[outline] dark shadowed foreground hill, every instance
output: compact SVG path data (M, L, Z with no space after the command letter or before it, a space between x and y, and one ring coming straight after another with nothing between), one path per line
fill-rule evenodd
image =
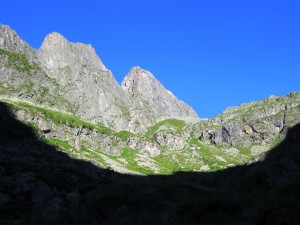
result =
M0 110L0 224L139 224L181 224L219 224L273 224L300 224L300 124L287 131L287 137L264 158L253 164L235 167L212 173L179 173L168 176L138 176L124 175L99 168L88 162L72 159L68 155L41 141L30 127L16 120L5 104L1 103Z

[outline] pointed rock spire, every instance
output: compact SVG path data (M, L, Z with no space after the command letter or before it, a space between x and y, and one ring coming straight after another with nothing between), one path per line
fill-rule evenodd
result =
M41 49L46 49L56 47L64 47L65 44L66 46L68 42L66 38L60 34L56 32L51 32L53 33L48 34L45 38L41 47Z
M149 71L144 70L140 67L138 66L134 66L126 76L123 81L121 85L124 91L126 91L133 94L139 94L140 90L137 90L141 88L142 88L148 84L154 84L159 86L163 86L162 85Z
M128 93L129 96L135 104L135 111L141 111L141 113L154 120L159 120L165 118L175 117L178 118L193 117L197 118L198 117L195 111L189 106L183 102L178 99L169 91L148 71L137 66L133 67L127 75L122 83L122 87L124 91Z

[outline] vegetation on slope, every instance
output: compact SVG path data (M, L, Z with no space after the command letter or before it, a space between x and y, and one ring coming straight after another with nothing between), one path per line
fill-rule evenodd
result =
M77 117L73 115L67 113L63 113L57 110L52 109L39 106L24 102L17 102L7 101L12 104L10 106L14 108L28 110L31 114L33 116L37 115L38 113L42 113L46 119L48 119L52 121L56 124L63 124L72 127L82 127L87 128L92 130L96 130L104 134L108 134L108 135L113 133L113 131L108 128L104 126L99 124L97 125L92 124ZM124 134L120 133L120 137L122 134L124 137Z
M282 225L297 224L300 220L300 181L299 177L300 167L300 144L299 140L300 130L300 124L289 130L286 139L270 152L263 161L248 165L239 166L215 172L202 172L192 173L182 172L167 176L136 176L120 174L112 171L99 168L86 161L74 159L43 142L36 137L31 129L13 118L13 114L7 114L7 109L0 102L0 134L1 142L0 147L1 187L0 222L4 224L79 224L129 224L133 225L144 224L153 224L157 225L170 224L209 225L213 224L228 225L246 225L263 224ZM68 144L54 141L58 144L68 150ZM123 156L131 158L132 152L125 152Z
M18 72L23 72L28 74L29 76L32 70L41 70L41 68L35 65L30 64L25 54L21 53L13 52L3 49L0 49L0 56L8 57L6 58L8 59L7 66L11 66L15 68Z
M234 148L229 146L212 145L201 142L197 139L190 137L187 142L187 144L183 149L177 150L162 148L162 152L159 156L152 158L148 157L146 153L136 149L131 149L127 146L123 147L121 156L112 156L101 151L101 149L92 149L84 146L80 149L73 148L66 139L44 139L49 143L55 145L75 158L85 159L93 162L97 165L107 168L124 168L124 170L146 175L153 174L171 174L180 171L216 171L231 166L238 165L242 165L250 161L253 157L249 148L238 147ZM98 125L90 123L70 114L60 112L56 110L35 105L23 102L17 102L9 101L8 106L14 110L20 109L26 110L33 116L39 115L43 117L47 120L51 121L58 125L63 125L75 128L83 127L110 136L120 137L126 143L132 137L139 137L135 134L127 131L122 131L116 132L102 125ZM181 132L186 125L184 121L171 119L162 121L150 128L146 135L147 141L155 141L149 137L150 133L154 133L168 128L173 127L172 132ZM275 141L274 146L280 141L279 136ZM33 122L31 125L34 129L38 129Z
M152 135L158 131L177 132L181 132L184 128L186 126L186 122L182 120L176 119L167 119L162 121L161 121L152 126L148 128L148 130L146 134L147 136L151 136Z
M6 100L14 110L25 110L34 117L36 116L44 118L48 121L51 121L57 125L73 128L84 128L89 130L98 132L109 137L115 137L120 139L111 138L112 142L112 148L118 149L120 153L116 155L111 155L99 148L82 142L79 149L74 148L74 142L70 142L69 138L49 139L48 141L71 155L75 158L82 158L93 162L97 165L107 168L110 168L127 173L131 172L148 175L151 174L172 174L179 171L217 171L229 167L237 165L243 165L255 158L263 157L267 149L257 144L253 143L247 147L232 146L224 144L211 144L206 141L201 141L197 138L197 130L194 130L193 126L186 124L186 121L175 119L167 119L159 122L151 127L144 135L136 134L126 131L115 131L100 124L94 124L83 120L69 113L64 113L57 110L20 101L12 101ZM127 146L131 138L142 141L143 140L149 143L158 144L154 134L160 133L172 136L177 135L181 136L190 131L193 133L187 139L183 148L175 150L166 146L159 146L161 153L155 157L150 157L146 152L139 149L132 149ZM203 129L213 129L209 125L215 126L209 121L202 121ZM270 147L274 147L281 141L282 135L277 135ZM38 129L34 122L26 122L35 129ZM277 114L270 116L270 120L278 119ZM126 144L120 145L117 142L121 139ZM259 119L256 124L262 123ZM293 94L295 98L299 95Z

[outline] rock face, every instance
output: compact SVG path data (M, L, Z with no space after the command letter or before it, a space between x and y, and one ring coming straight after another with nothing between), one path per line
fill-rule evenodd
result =
M242 105L238 107L233 107L229 108L223 113L210 120L200 122L195 125L194 130L199 130L194 134L202 141L207 141L213 144L222 144L234 146L248 147L253 144L259 144L264 146L268 146L273 143L277 136L284 135L288 128L300 122L300 97L299 93L293 93L279 97L272 96L266 99Z
M166 147L169 149L178 150L182 149L185 147L188 138L181 134L174 134L168 133L158 132L153 135L154 140L158 143L159 146Z
M74 112L74 108L65 97L63 87L61 87L55 79L51 79L48 75L42 68L40 61L38 57L37 50L32 48L18 36L16 32L10 29L8 26L0 25L0 92L1 98L16 99L23 101L31 102L35 104L42 104L49 107L55 107L63 111L70 111Z
M127 143L130 148L134 149L138 149L143 151L151 157L155 157L159 155L160 155L161 151L157 145L158 144L152 143L146 140L141 138L131 137Z
M79 43L69 43L64 37L57 33L52 33L46 37L38 53L42 66L50 76L55 78L65 91L66 98L75 106L77 115L84 119L88 119L95 122L110 123L114 124L118 128L123 129L127 126L129 118L128 115L128 107L126 103L128 101L124 95L122 90L110 71L106 68L91 46Z
M133 121L137 121L142 117L142 124L147 127L150 124L166 118L188 118L186 117L198 118L196 112L189 106L175 97L170 91L166 90L164 86L148 71L144 70L139 67L133 67L122 82L122 86L123 90L127 93L129 97L132 102L131 112Z
M30 47L29 44L22 40L15 31L13 31L9 26L1 25L0 23L0 48L15 52L21 52L26 54L27 55L31 56L34 54L35 50Z
M168 91L155 79L151 73L135 66L127 76L121 87L117 82L112 74L105 66L92 47L81 43L72 43L56 32L49 34L45 39L40 49L33 49L17 35L15 31L11 30L8 26L0 25L0 45L2 57L0 71L0 82L4 89L2 94L9 98L25 99L30 102L53 107L70 112L83 119L96 123L100 123L118 130L125 129L138 132L144 131L150 126L162 119L172 117L198 117L193 109L178 99Z

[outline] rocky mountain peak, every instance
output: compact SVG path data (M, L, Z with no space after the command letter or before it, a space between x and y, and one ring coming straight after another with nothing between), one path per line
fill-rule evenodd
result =
M46 49L56 47L64 47L68 42L66 38L62 35L56 32L51 32L53 33L48 34L45 38L41 47L41 49Z
M196 118L198 117L195 111L189 106L183 102L178 99L159 82L152 73L137 66L132 68L125 78L122 83L122 87L132 101L134 106L135 106L133 110L132 115L143 115L146 119L142 122L145 124L160 120L161 119L173 117L180 118L192 117Z
M128 74L127 74L122 83L123 90L133 93L136 89L143 88L143 86L148 86L152 84L155 84L162 87L162 86L158 80L148 71L145 70L138 66L134 66L134 68L133 66ZM139 90L136 90L136 91L140 92L139 91Z
M25 42L12 30L7 26L0 25L0 42L2 47L13 52L23 52L29 60L28 64L33 64L43 70L32 71L37 67L26 65L24 69L31 68L28 72L38 74L34 82L28 81L26 87L37 82L36 79L40 79L40 85L47 83L47 88L52 91L48 80L49 76L59 90L53 91L53 96L58 95L62 96L68 104L68 110L83 119L111 126L117 129L126 129L138 132L146 131L148 127L163 119L177 117L175 118L197 117L197 115L191 107L179 100L158 81L149 71L145 70L138 66L133 67L124 80L121 87L117 82L112 74L104 65L91 45L70 42L62 35L56 32L51 33L46 36L41 47L37 50L32 48ZM25 80L17 79L18 87ZM59 107L63 104L63 101L59 101ZM23 74L16 73L16 77ZM41 73L48 78L42 77ZM38 86L36 90L41 90ZM54 102L58 102L55 98Z
M12 51L26 53L24 54L30 55L34 51L29 45L29 44L22 40L17 33L8 26L0 24L0 48L5 49Z
M128 119L123 115L123 111L127 111L127 106L124 99L124 95L123 91L109 70L104 65L91 45L70 42L64 37L56 32L47 35L38 53L38 55L42 66L49 75L57 80L60 85L64 88L65 95L72 105L76 105L76 113L82 118L91 120L98 122L105 123L109 121L114 124L116 128L127 126ZM127 112L127 117L129 117Z
M143 69L139 66L134 66L132 67L130 72L135 73L139 73L143 71Z
M143 76L149 76L153 77L153 75L148 71L143 69L139 66L133 66L128 74L130 76L134 76L138 77Z
M56 32L54 32L48 35L47 35L39 51L39 55L42 63L47 70L51 72L53 76L57 75L58 70L71 67L76 69L89 66L96 70L103 70L108 71L104 65L101 60L96 53L96 51L91 47L93 46L80 43L74 43L70 42L63 36Z

